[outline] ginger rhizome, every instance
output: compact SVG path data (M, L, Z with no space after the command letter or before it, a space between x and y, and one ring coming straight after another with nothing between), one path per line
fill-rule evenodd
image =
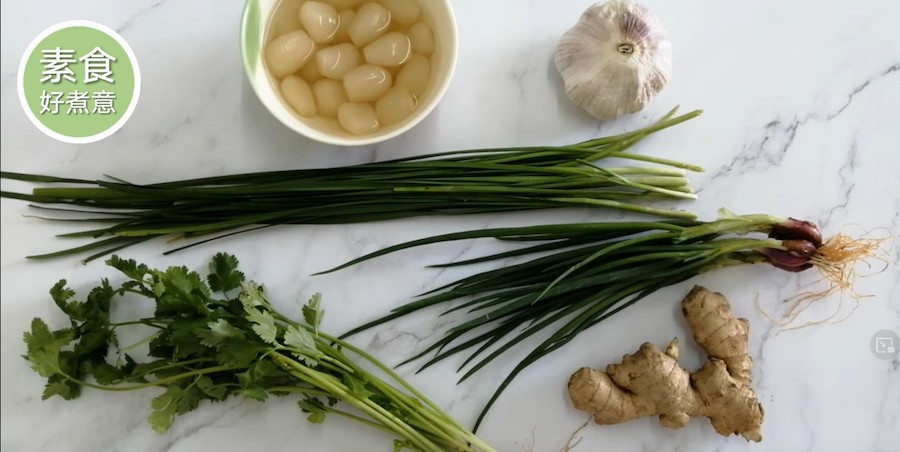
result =
M707 353L709 360L697 371L692 374L678 364L678 340L674 338L663 352L651 343L644 343L636 353L624 356L622 363L608 365L605 372L589 368L582 368L572 375L568 385L570 398L577 409L592 413L595 423L603 425L611 425L647 416L659 416L660 425L670 428L682 428L693 417L708 417L717 432L722 435L738 434L749 440L760 442L763 409L751 387L752 358L748 354L749 321L735 317L725 296L696 285L682 301L682 311L693 333L694 340Z

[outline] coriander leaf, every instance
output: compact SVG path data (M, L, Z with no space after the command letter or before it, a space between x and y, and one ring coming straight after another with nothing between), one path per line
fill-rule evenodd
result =
M303 413L307 413L311 414L306 418L310 423L319 424L324 422L326 415L327 409L319 399L311 397L306 398L298 401L298 406Z
M82 308L83 304L76 301L68 301L77 294L75 292L66 286L67 282L65 279L61 279L50 289L50 295L59 308L73 320L84 321L84 313Z
M162 281L166 286L167 290L173 291L181 295L186 298L191 297L195 289L198 289L199 274L195 277L196 273L190 271L185 267L173 267L168 268L164 273L165 277Z
M251 328L264 342L271 344L276 344L276 338L278 330L274 318L270 312L266 311L261 311L254 307L246 308L247 320L254 324Z
M48 382L44 389L41 399L46 400L55 395L59 396L66 400L71 400L77 397L79 393L79 387L74 383L66 380L64 381Z
M151 406L153 410L149 416L148 420L154 430L159 433L165 433L171 426L175 415L189 412L196 408L199 404L202 394L199 389L192 385L187 388L183 388L176 385L167 386L166 392L153 399Z
M218 353L216 355L215 359L222 365L239 367L248 366L253 362L258 359L259 355L273 349L269 346L263 345L257 342L250 342L245 340L231 339L226 339L217 346Z
M27 349L26 359L31 362L33 370L43 377L49 377L61 373L60 360L60 349L73 341L76 333L71 329L64 329L51 332L46 324L39 317L32 320L31 331L23 333Z
M116 367L128 375L132 375L137 366L137 362L127 353L120 353L118 357Z
M156 298L158 303L160 302L159 298L165 293L166 289L165 285L159 277L163 274L158 271L154 271L154 280L151 286L153 292L154 298ZM156 310L159 311L159 309Z
M182 396L177 400L176 413L179 414L183 414L196 409L203 395L203 393L195 384L183 389Z
M268 394L264 388L260 387L250 387L252 388L242 389L241 394L246 398L253 399L261 402L265 402L267 400Z
M206 319L197 319L186 317L175 317L165 329L158 330L149 344L148 349L150 356L158 358L164 358L170 360L184 358L194 358L203 357L209 349L201 343L197 333L206 330Z
M116 255L114 255L105 261L106 265L110 266L118 270L133 280L143 280L144 276L150 272L147 266L143 264L138 264L135 260L131 259L125 260Z
M127 377L129 373L124 369L115 367L105 362L97 364L89 364L89 368L86 373L93 375L97 383L101 385L111 385Z
M90 320L95 322L104 321L108 322L111 304L116 292L110 285L108 279L101 279L101 284L90 291L85 302L85 316Z
M241 386L241 393L244 397L264 402L266 401L268 394L261 381L262 379L260 375L252 370L252 368L237 374L238 381Z
M269 398L269 394L266 389L260 386L256 386L254 387L245 389L241 389L241 395L249 399L257 400L261 402L265 402Z
M302 307L302 314L305 321L318 335L318 329L325 311L321 309L321 293L315 293L310 299L307 304Z
M261 401L265 401L269 395L266 389L277 386L295 385L298 381L270 359L260 359L250 365L246 371L236 374L241 388L241 394L245 397L255 399Z
M347 387L350 393L355 397L359 399L368 399L374 394L366 388L365 382L361 379L355 377L348 373L343 375L342 380Z
M242 289L239 298L245 310L252 307L263 306L267 306L269 303L265 298L263 293L264 291L262 287L251 281L249 281L241 285Z
M227 385L225 383L215 384L211 378L205 374L196 380L196 387L209 397L215 400L223 400L226 396L228 389Z
M312 334L307 330L301 327L295 326L291 326L284 332L284 342L286 346L292 349L294 355L309 367L317 366L317 358L323 356L316 346L316 341Z
M201 343L209 347L214 347L226 339L230 338L241 339L245 338L244 332L230 324L226 319L219 318L214 322L207 323L208 331L198 331L196 335L202 338Z
M212 259L209 265L209 272L207 279L210 288L215 291L224 292L240 287L246 276L237 269L239 262L235 256L225 253L217 253Z
M44 348L49 344L53 343L54 337L49 328L43 320L39 318L33 318L31 325L31 330L24 333L24 340L29 354Z
M78 309L82 322L74 328L77 333L78 341L74 347L74 352L79 361L85 361L96 364L104 363L111 343L116 345L117 341L110 325L110 306L117 292L112 287L107 279L102 279L100 285L93 288L89 293L84 303L79 304Z
M151 297L153 296L153 293L146 288L145 284L141 281L137 281L131 280L123 283L120 287L118 291L120 295L124 295L125 292L132 289L136 289L140 291L144 296Z
M157 303L156 316L163 317L175 315L206 316L211 312L207 306L209 299L209 289L198 274L190 271L185 267L173 267L168 268L165 272L153 271L154 280L153 289Z
M407 440L406 441L402 441L396 438L393 443L394 448L393 452L400 452L405 449L416 450L417 448L413 445L411 441Z
M154 398L151 403L152 411L148 418L148 421L156 433L165 433L170 428L178 408L178 400L182 397L183 391L179 386L168 386L164 393Z

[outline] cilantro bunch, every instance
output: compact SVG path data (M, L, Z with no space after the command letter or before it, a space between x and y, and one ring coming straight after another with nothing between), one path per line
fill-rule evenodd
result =
M53 300L68 317L72 326L52 332L44 321L36 317L24 338L31 367L48 380L42 397L60 396L68 400L78 397L83 387L122 392L157 387L164 391L154 399L148 421L157 432L165 433L177 415L192 411L204 401L220 401L235 395L264 402L269 396L300 395L299 407L312 423L320 423L330 414L340 415L396 435L395 450L410 449L426 451L494 451L371 355L318 329L323 314L318 293L302 309L303 322L295 322L272 308L261 286L246 280L235 257L221 252L212 258L206 279L182 266L159 270L114 256L105 262L125 275L128 279L116 288L106 278L81 301L74 300L75 294L62 279L50 290ZM113 304L125 297L151 300L156 304L153 317L114 322L109 315ZM117 330L140 325L156 330L149 337L130 347L119 347ZM384 380L364 369L361 365L375 366L394 382ZM134 354L135 348L146 348L146 357Z

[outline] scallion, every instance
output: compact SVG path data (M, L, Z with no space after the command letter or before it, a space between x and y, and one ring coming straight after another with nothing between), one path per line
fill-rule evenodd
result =
M120 180L89 180L7 172L0 172L0 178L54 185L34 188L31 194L2 191L0 196L28 201L47 211L56 221L99 222L103 227L77 231L63 236L99 239L82 246L29 257L46 258L89 252L86 262L149 239L167 236L201 239L170 252L238 233L278 224L343 224L431 215L477 214L568 207L608 208L680 219L696 218L691 212L649 205L646 201L657 199L695 199L684 171L703 171L694 165L627 152L629 148L648 135L699 116L700 110L675 117L675 109L658 122L640 130L565 146L544 146L456 151L345 167L252 173L141 185ZM653 165L614 167L597 165L604 159L629 160Z
M468 276L427 293L379 318L345 333L345 337L426 308L454 301L465 301L446 312L465 310L470 314L446 331L443 337L403 363L408 363L435 352L421 367L426 368L452 355L474 348L458 370L467 368L460 381L468 378L515 345L558 322L565 322L525 357L501 383L479 415L476 428L497 398L519 373L538 360L569 343L580 333L660 289L720 268L745 264L766 263L794 273L816 266L834 283L833 288L846 288L853 262L873 252L879 241L852 240L841 234L824 243L817 227L811 223L767 215L734 215L723 211L719 220L708 222L676 220L651 222L618 222L566 224L488 229L445 234L395 245L359 258L325 272L331 272L386 254L424 245L467 239L490 238L525 243L521 248L477 258L437 266L444 267L460 266L517 256L542 255L521 263Z

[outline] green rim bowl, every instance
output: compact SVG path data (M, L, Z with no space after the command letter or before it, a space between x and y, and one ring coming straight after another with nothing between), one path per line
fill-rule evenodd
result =
M431 79L428 88L418 101L417 109L411 116L399 123L380 128L375 134L355 136L346 132L308 125L309 120L303 120L286 106L266 70L263 58L263 48L267 40L268 24L274 10L284 0L247 0L242 15L240 34L240 45L245 72L254 91L265 107L281 122L289 128L304 136L323 143L344 146L356 146L377 143L393 138L409 130L431 113L446 92L452 77L456 63L458 42L455 18L449 0L419 0L423 12L430 20L435 40L435 52L432 57Z

